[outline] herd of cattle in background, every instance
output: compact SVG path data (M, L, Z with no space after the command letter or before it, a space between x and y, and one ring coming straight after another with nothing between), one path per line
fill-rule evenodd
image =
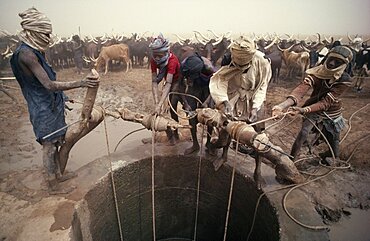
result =
M355 54L355 60L352 66L353 69L360 68L369 60L369 50L367 44L370 38L365 40L357 35L353 37L347 35L348 40L336 39L332 37L323 37L319 34L304 39L304 40L296 38L292 35L285 34L284 37L275 34L271 35L269 34L258 36L252 33L248 37L253 38L259 50L265 53L266 57L270 59L273 74L272 81L277 82L279 77L283 62L286 69L286 74L285 78L292 78L299 74L303 76L304 71L308 68L314 66L322 60L335 41L340 41L344 44L351 46ZM133 67L138 68L148 67L150 57L149 44L155 36L148 37L144 37L145 33L141 35L135 33L128 37L121 35L107 35L96 37L90 35L80 39L83 49L84 68L90 68L95 67L100 71L105 67L105 73L117 63L124 62L126 66L126 71ZM191 47L194 51L211 60L215 66L219 66L223 55L228 52L228 48L232 40L230 32L224 34L218 35L209 30L209 34L203 34L197 31L193 31L193 37L190 39L183 38L176 34L173 34L177 40L171 42L171 50L181 61L183 48L185 46ZM55 40L46 53L46 57L48 61L55 70L74 67L74 53L72 36L68 38L62 38L55 36ZM9 67L9 60L12 54L20 42L17 36L11 34L4 30L0 30L0 70Z

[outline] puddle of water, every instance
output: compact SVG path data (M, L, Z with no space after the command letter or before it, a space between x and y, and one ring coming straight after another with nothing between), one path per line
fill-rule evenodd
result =
M32 169L35 167L42 167L42 146L36 142L32 127L28 119L25 118L24 123L14 134L18 136L19 139L34 146L34 149L30 151L20 151L16 153L11 153L6 161L4 160L0 161L0 175L12 171L17 171L27 169ZM106 137L104 123L102 123L76 143L70 152L67 169L74 171L90 162L91 162L100 157L108 154L106 141ZM125 121L121 119L116 120L110 117L109 116L106 120L110 150L112 154L117 144L124 136L132 131L143 127L141 124ZM116 151L123 151L142 144L141 139L151 137L151 131L143 130L132 134L125 138L118 147ZM67 115L67 123L71 123L78 119L78 115L72 114Z
M329 234L330 240L335 241L347 241L351 240L360 241L370 241L370 210L353 209L349 209L351 215L347 217L343 217L340 222L336 223L330 227L330 231Z
M68 162L67 167L72 170L76 170L81 167L94 160L102 156L108 155L105 130L104 123L102 123L87 135L77 142L71 151ZM126 135L134 130L144 127L141 124L124 121L119 119L115 120L109 118L106 120L110 152L113 153L116 146L121 139ZM136 132L130 135L123 140L117 148L117 152L120 152L142 144L141 140L144 138L147 138L151 136L151 132L147 130L141 130L143 131Z

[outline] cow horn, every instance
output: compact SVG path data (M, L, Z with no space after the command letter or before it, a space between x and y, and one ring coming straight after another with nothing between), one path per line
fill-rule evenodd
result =
M234 42L235 41L231 40L229 46L228 44L227 49L229 49Z
M277 40L277 37L275 37L273 41L267 46L264 47L265 50L267 50L274 45Z
M147 31L146 31L142 34L141 38L145 38L143 37L149 32Z
M98 60L91 56L88 58L92 59L90 60L96 63L97 61Z
M183 38L176 34L174 34L178 39L182 41L186 41L187 40Z
M183 41L175 34L177 39L177 42L181 45L183 45Z
M13 54L12 50L11 52L4 56L5 59L10 58Z
M286 51L290 51L293 47L295 44L292 45L288 48L285 49L281 48L278 44L277 47L278 49L283 52Z
M7 46L7 47L4 53L1 53L1 55L6 55L9 51L10 49L8 45Z
M329 42L329 44L333 42L329 40L331 38L332 40L332 37L329 37L329 39L327 38L326 37L325 35L325 40L326 40L328 44Z
M232 32L233 31L228 31L228 32L224 34L224 36L225 38L230 39Z
M65 41L67 42L71 42L72 40L73 34L71 34L71 36Z
M218 45L220 43L222 43L220 42L224 39L224 35L220 36L222 37L218 37L220 38L218 39L213 43L211 44L214 46Z
M367 39L362 42L365 43L369 41L370 39L370 38Z
M352 42L353 44L353 40L347 32L347 36L351 44Z
M0 33L4 35L4 36L8 36L7 35L4 30L0 30Z
M193 34L195 35L195 39L200 43L204 45L206 45L206 42L202 41L199 39L198 38L196 32Z
M85 56L82 57L83 59L86 63L90 63L92 61L88 60Z
M97 44L98 40L90 34L90 36L89 34L90 37L89 41L91 41Z
M310 50L302 44L301 45L302 49L307 52L308 52L309 54Z
M212 33L216 39L220 38L220 36L218 36L211 30L206 30Z
M194 32L199 34L202 38L208 42L210 41L210 39L205 37L203 34L198 31L194 31Z
M20 42L17 40L18 39L12 38L10 40L16 43Z

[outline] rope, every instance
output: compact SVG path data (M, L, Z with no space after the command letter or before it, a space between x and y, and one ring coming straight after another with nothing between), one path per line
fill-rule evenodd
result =
M272 190L268 191L262 193L257 200L256 204L252 221L252 224L250 230L248 234L247 239L246 241L249 241L251 234L252 234L255 223L256 218L257 214L257 209L258 211L259 204L263 196L267 195L266 194L275 192L289 188L295 186L295 184L291 184L291 185L286 186Z
M333 169L324 174L320 175L319 174L305 173L312 176L319 176L306 182L298 185L294 184L284 187L269 191L262 193L259 197L257 201L253 218L251 228L248 235L247 240L248 241L253 231L254 226L258 208L261 198L268 193L272 193L278 191L283 190L287 188L291 188L284 196L282 202L283 208L287 215L295 222L299 225L306 228L316 230L327 230L329 227L321 226L317 226L307 225L301 222L294 217L288 210L286 206L286 201L290 193L295 189L301 187L310 183L321 179L329 175L333 172L338 169L347 169L351 166L348 166L340 168L328 167ZM352 157L355 151L359 146L360 143L370 136L369 134L360 139L356 146L349 157L345 162L348 163ZM319 128L310 120L314 126L324 138L330 149L333 156L333 151L328 141ZM350 121L354 115L358 112L370 104L368 104L358 110L351 115ZM305 159L301 159L294 162L296 163ZM278 132L274 133L275 134ZM303 173L305 172L300 172Z
M343 142L349 133L351 129L351 124L353 116L368 106L370 103L367 104L359 109L353 113L352 114L349 119L349 127L347 131L340 142L340 144Z
M335 162L343 162L341 161L336 160L334 152L329 142L326 137L313 121L311 119L307 118L311 123L317 130L323 138L325 141L331 153L333 160L335 160ZM328 166L323 164L321 160L320 159L319 163L321 166L332 169L346 169L350 168L350 165L342 167L340 166Z
M117 217L118 227L119 227L120 241L123 241L123 236L121 223L120 219L120 215L118 207L118 203L115 185L114 178L113 170L112 165L111 156L108 138L108 134L107 130L106 121L104 117L104 125L106 141L108 157L110 165L110 173L112 185L113 195L115 204L115 208Z
M191 97L195 99L202 105L203 103L200 99L193 95L188 94L184 93L176 92L170 92L167 97L167 100L170 107L173 112L176 113L177 116L182 119L189 120L196 117L196 115L193 116L189 118L188 117L184 117L180 116L180 115L174 108L172 105L169 96L170 98L170 95L174 94L186 96Z
M198 219L199 207L200 189L201 171L202 157L202 153L204 138L204 133L205 125L203 125L201 136L202 137L201 140L200 150L199 161L198 175L197 188L197 194L196 205L195 220L194 231L194 235L193 240L196 240L197 236L197 229Z
M154 180L155 182L154 175L154 167L155 169L154 163L155 165L154 158L154 153L155 133L156 135L154 126L155 118L153 118L152 123L152 169L151 176L152 186L151 190L152 198L152 224L153 240L156 241L156 232L155 207L155 195L154 184L155 186ZM156 115L155 116L156 118Z
M143 130L147 129L144 127L142 128L140 128L130 132L120 139L120 140L117 144L114 150L115 153L119 145L125 138L134 133L138 132L142 130Z
M230 189L228 203L226 216L225 223L224 234L223 241L226 241L228 227L228 223L230 211L231 201L232 199L233 189L235 174L235 165L233 165L231 180L230 185ZM241 131L239 129L239 134L238 132L237 137L236 150L238 150L239 144L239 139ZM236 159L238 155L238 151L237 151L233 153L235 153L235 159Z

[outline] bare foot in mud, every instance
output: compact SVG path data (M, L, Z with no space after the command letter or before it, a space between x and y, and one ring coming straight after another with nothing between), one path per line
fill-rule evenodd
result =
M188 148L184 151L184 155L189 155L199 151L200 148L199 145L195 145L191 146L190 148Z
M152 137L147 137L149 138L144 138L141 140L143 144L152 144Z
M57 177L56 178L59 183L61 183L76 177L78 176L78 174L72 171L67 171L62 175L57 175Z
M168 141L167 146L172 146L176 145L179 141L179 137L176 137L175 136L171 137Z
M49 186L48 191L49 195L67 194L71 193L72 191L76 189L76 186L62 187L61 186L58 181L57 179L52 179L54 180L49 180Z
M59 188L61 187L54 189L49 189L48 193L50 194L48 195L53 195L68 194L75 190L78 187L74 186L69 186L71 187L63 188Z
M226 162L227 160L221 157L216 159L215 160L213 163L215 171L219 171L218 170L222 165L222 164Z
M256 187L258 190L262 190L262 187L266 184L265 180L261 177L258 178L254 177L254 182L255 180Z

